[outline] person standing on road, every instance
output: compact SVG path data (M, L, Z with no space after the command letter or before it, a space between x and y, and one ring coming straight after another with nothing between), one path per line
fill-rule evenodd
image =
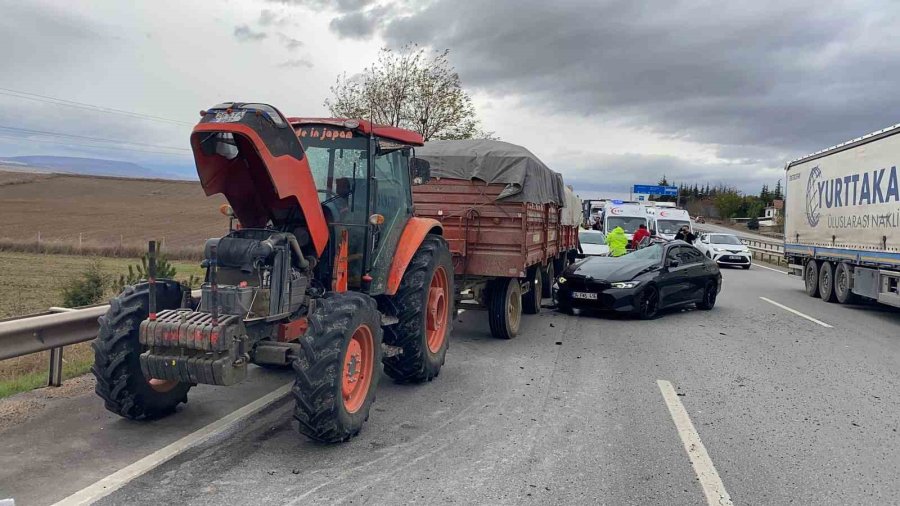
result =
M691 233L689 229L687 225L682 226L678 233L675 235L674 240L681 240L691 244L695 241L696 237L693 233Z
M647 228L645 224L640 224L638 230L634 234L632 240L632 249L639 249L642 240L650 237L650 233Z
M626 249L628 240L621 226L617 226L606 237L610 252L610 256L618 257L626 254Z

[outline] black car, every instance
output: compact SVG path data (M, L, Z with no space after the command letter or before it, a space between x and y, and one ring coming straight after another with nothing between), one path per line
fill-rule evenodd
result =
M722 277L715 262L707 258L692 246L682 241L673 241L665 243L656 243L620 257L589 257L572 264L557 280L558 287L556 296L558 307L562 312L571 313L573 308L607 310L632 313L643 319L653 319L661 309L688 304L696 304L698 308L708 310L713 308L720 290Z

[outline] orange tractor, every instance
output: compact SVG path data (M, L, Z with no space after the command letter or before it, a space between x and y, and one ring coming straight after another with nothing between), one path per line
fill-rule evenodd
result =
M328 442L344 441L358 434L374 400L382 363L386 374L398 382L427 382L438 375L445 358L454 313L454 267L439 221L413 216L412 185L428 180L429 164L414 158L414 148L423 144L422 137L411 131L354 120L288 118L266 104L224 103L201 113L203 117L190 136L200 182L207 195L222 193L230 205L225 210L234 223L227 235L206 241L203 265L207 270L199 299L173 280L156 280L152 269L146 282L124 289L101 320L98 339L94 342L96 390L109 410L131 419L157 418L173 412L194 384L232 385L245 379L249 364L294 369L293 394L299 431L312 439Z

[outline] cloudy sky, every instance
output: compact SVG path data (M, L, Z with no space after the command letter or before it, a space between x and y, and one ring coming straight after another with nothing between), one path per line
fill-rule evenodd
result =
M199 110L224 100L269 101L290 115L324 115L323 103L337 74L357 72L374 59L380 46L398 47L408 42L451 51L451 58L475 101L485 129L532 150L585 195L626 192L632 183L654 183L663 174L676 181L732 184L752 193L780 178L786 160L900 122L900 38L896 29L900 5L890 1L760 0L753 2L594 0L279 0L34 1L0 0L0 156L48 154L130 160L151 168L192 173L186 138Z

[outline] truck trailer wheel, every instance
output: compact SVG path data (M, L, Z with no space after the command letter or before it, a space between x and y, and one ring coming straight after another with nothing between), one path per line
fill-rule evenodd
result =
M543 277L540 266L536 265L529 270L529 280L532 288L526 293L522 295L522 311L526 314L537 314L540 312L543 292Z
M404 382L428 381L438 376L446 356L455 313L454 267L448 245L442 237L428 234L411 261L402 279L397 293L381 305L386 314L397 317L398 323L384 327L384 341L389 345L402 348L402 354L384 358L384 370L394 380Z
M548 298L552 297L552 287L556 279L555 260L551 259L548 263L545 268L541 270L542 298Z
M373 298L357 292L332 293L317 302L316 310L308 316L309 330L300 340L301 349L293 364L296 377L292 392L295 402L294 417L298 422L298 431L314 440L328 443L345 441L358 434L368 417L380 376L378 367L382 358L380 316Z
M827 302L836 302L834 287L834 263L827 261L822 261L819 266L819 281L818 281L820 297Z
M819 271L817 262L814 260L809 260L804 268L804 274L805 286L807 294L812 297L819 297L819 287L818 283L819 279Z
M517 335L521 319L522 307L522 300L521 287L517 278L497 278L490 282L487 295L488 299L488 305L489 323L492 335L497 338L504 339L511 339Z
M842 304L853 304L858 302L858 297L853 293L851 288L853 272L851 267L846 263L841 262L836 265L834 277L834 290L835 298Z
M95 356L95 362L91 369L96 379L95 391L103 399L107 410L129 419L154 419L172 413L178 404L186 401L191 384L145 378L140 365L140 358L143 348L139 341L140 323L149 316L149 283L142 283L137 285L125 287L122 293L110 302L110 307L106 314L99 318L100 328L98 337L92 344ZM157 310L180 308L182 297L182 286L176 282L169 280L157 280Z

